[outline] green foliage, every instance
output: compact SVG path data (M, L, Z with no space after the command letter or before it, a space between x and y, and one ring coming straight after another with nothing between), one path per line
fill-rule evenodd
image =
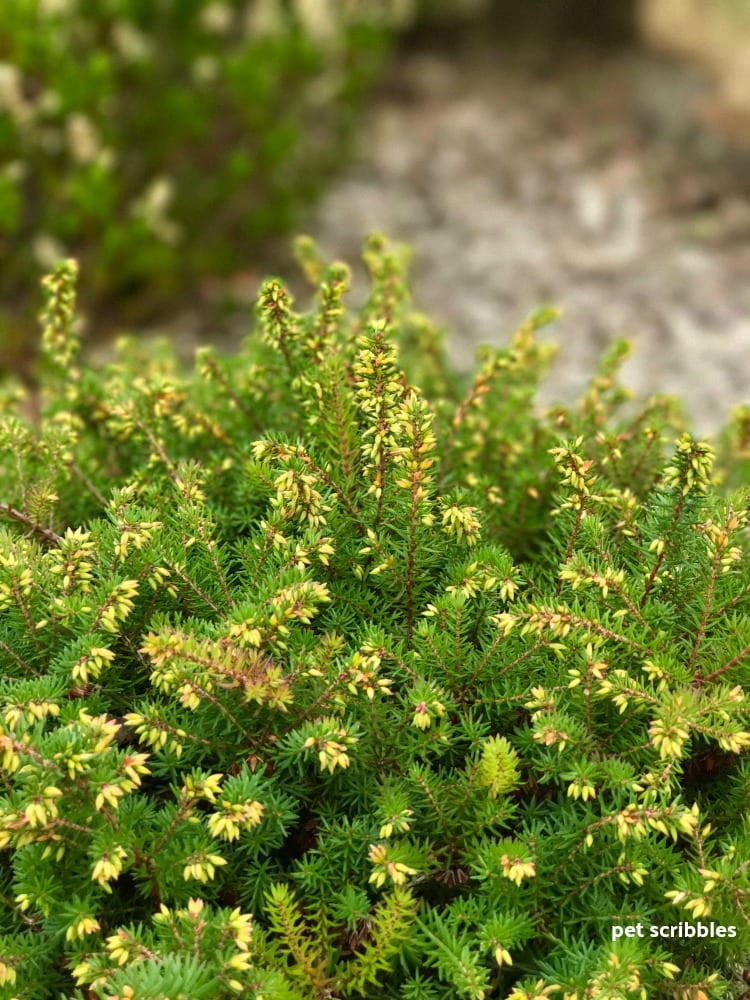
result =
M189 288L197 275L226 273L247 264L265 237L286 231L342 157L355 110L381 68L401 9L393 0L355 0L344 5L330 0L158 0L5 0L0 6L0 249L4 258L0 292L9 310L0 320L0 343L9 354L19 340L17 317L36 312L36 275L69 254L79 259L86 276L85 302L104 316L116 308L133 323L135 303L144 311Z
M64 263L47 279L37 423L9 393L0 425L0 897L0 995L10 997L257 997L302 1000L362 996L369 1000L717 998L729 996L732 970L750 951L750 857L747 688L750 677L750 575L745 414L739 410L718 448L690 436L662 398L634 408L615 380L623 344L606 356L577 407L540 412L533 399L550 354L533 336L551 312L538 312L501 348L483 350L478 373L465 384L447 366L438 331L410 309L401 253L374 236L365 249L373 290L356 316L343 308L347 267L321 264L308 240L298 252L318 291L309 312L298 312L280 280L265 281L258 298L257 327L234 358L200 350L192 373L182 372L171 353L123 340L118 360L97 371L79 360L73 312L76 268Z

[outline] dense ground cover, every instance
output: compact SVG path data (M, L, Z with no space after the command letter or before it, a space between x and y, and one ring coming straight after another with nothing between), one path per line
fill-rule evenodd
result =
M364 252L372 283L366 302L354 315L343 306L347 266L320 262L311 241L299 241L297 255L317 291L310 311L298 313L278 278L260 288L255 329L234 357L200 350L192 373L181 370L173 354L123 340L118 360L98 370L80 360L74 322L75 265L61 264L46 282L39 420L26 422L9 390L0 427L3 529L0 533L0 745L3 773L0 801L0 988L7 997L199 997L541 998L729 997L748 953L748 670L750 666L748 519L748 410L739 409L716 445L693 437L664 397L634 405L615 377L625 346L615 345L575 407L538 408L534 396L552 353L535 336L552 312L537 312L503 348L483 350L474 376L462 378L447 364L438 330L410 307L400 252L374 236Z

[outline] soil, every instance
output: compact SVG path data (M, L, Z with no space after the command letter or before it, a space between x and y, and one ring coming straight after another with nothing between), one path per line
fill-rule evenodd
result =
M414 306L444 324L454 363L468 370L478 343L503 344L516 325L539 303L558 304L563 315L543 336L561 347L540 401L573 401L610 342L625 336L634 349L623 370L623 381L640 396L658 392L682 395L691 425L702 434L717 431L733 405L750 401L750 149L702 126L710 117L710 85L686 67L665 63L642 49L508 48L495 42L469 37L411 44L394 63L359 129L354 163L337 178L303 228L319 241L324 257L357 262L367 233L375 229L412 246ZM262 276L254 271L235 277L233 294L250 301ZM361 301L366 285L363 271L355 270L350 303ZM285 249L272 266L285 277L296 271ZM246 314L234 334L247 333Z

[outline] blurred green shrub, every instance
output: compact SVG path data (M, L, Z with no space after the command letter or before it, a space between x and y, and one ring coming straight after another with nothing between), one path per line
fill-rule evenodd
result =
M76 256L87 275L87 304L107 312L126 303L125 322L138 322L146 310L187 287L200 274L226 272L248 262L263 237L285 231L341 157L356 106L382 66L395 25L410 15L410 4L392 0L12 0L3 0L0 11L0 294L16 317L0 316L0 339L6 354L22 347L17 316L36 311L39 275L64 256Z

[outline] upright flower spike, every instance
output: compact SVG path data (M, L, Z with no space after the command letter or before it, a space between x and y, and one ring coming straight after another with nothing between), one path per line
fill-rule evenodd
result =
M317 751L321 770L333 774L336 768L347 769L351 763L348 753L349 748L358 742L358 737L351 735L347 728L339 725L338 720L333 717L326 717L315 722L312 726L312 734L304 741L302 749L306 750L313 749Z
M40 316L42 327L42 353L57 372L67 374L70 379L78 375L71 367L80 350L80 343L74 328L75 321L76 289L78 274L78 263L73 259L69 259L56 266L52 273L46 276L42 281L45 304Z
M480 538L481 530L481 523L478 517L478 509L472 506L464 505L455 502L449 505L444 503L442 513L442 530L458 542L464 541L467 546L471 547L475 545Z
M353 368L355 379L355 395L364 426L361 435L361 452L365 460L364 473L370 483L369 493L375 494L378 501L382 500L388 461L398 447L400 425L398 417L399 405L404 389L402 376L397 367L397 349L385 333L386 323L380 322L372 325L370 332L360 337L358 341L359 350Z
M362 311L362 321L368 325L383 319L389 326L401 318L403 309L409 298L409 289L405 276L410 254L409 248L403 245L392 245L382 233L372 233L368 238L362 258L368 269L371 279L371 285L368 299Z
M696 440L687 432L679 439L673 459L664 476L665 485L670 488L678 487L684 497L690 491L705 495L711 483L711 472L715 455L712 447L706 440Z
M410 524L416 519L428 527L433 524L431 489L434 477L430 470L435 464L436 439L432 427L433 417L422 397L413 389L401 402L397 411L397 421L406 444L393 450L394 462L405 471L402 479L397 479L395 485L410 492L412 496L412 513Z
M520 762L517 752L504 737L493 736L487 740L482 748L482 756L479 764L478 779L481 785L488 788L490 796L494 799L512 790L520 782L520 774L518 767Z
M339 340L341 325L346 313L342 300L350 285L350 271L346 264L339 261L325 268L320 282L317 295L317 309L312 327L312 332L305 338L305 346L311 357L312 363L319 363L324 359L326 352L330 352Z
M276 478L273 485L276 489L276 496L271 502L282 518L287 521L296 520L304 527L316 529L326 524L325 514L331 510L331 505L323 502L322 493L315 487L323 484L316 475L301 471L298 460L293 460Z
M299 330L299 318L292 308L292 299L287 290L278 279L270 279L261 286L256 309L265 340L279 351L284 358L290 372L297 368L294 364Z
M591 459L585 460L578 452L584 442L583 437L579 437L569 446L563 446L550 449L550 453L555 457L555 463L562 477L561 484L569 487L582 497L590 495L590 488L597 480L596 474L592 472L594 463Z

